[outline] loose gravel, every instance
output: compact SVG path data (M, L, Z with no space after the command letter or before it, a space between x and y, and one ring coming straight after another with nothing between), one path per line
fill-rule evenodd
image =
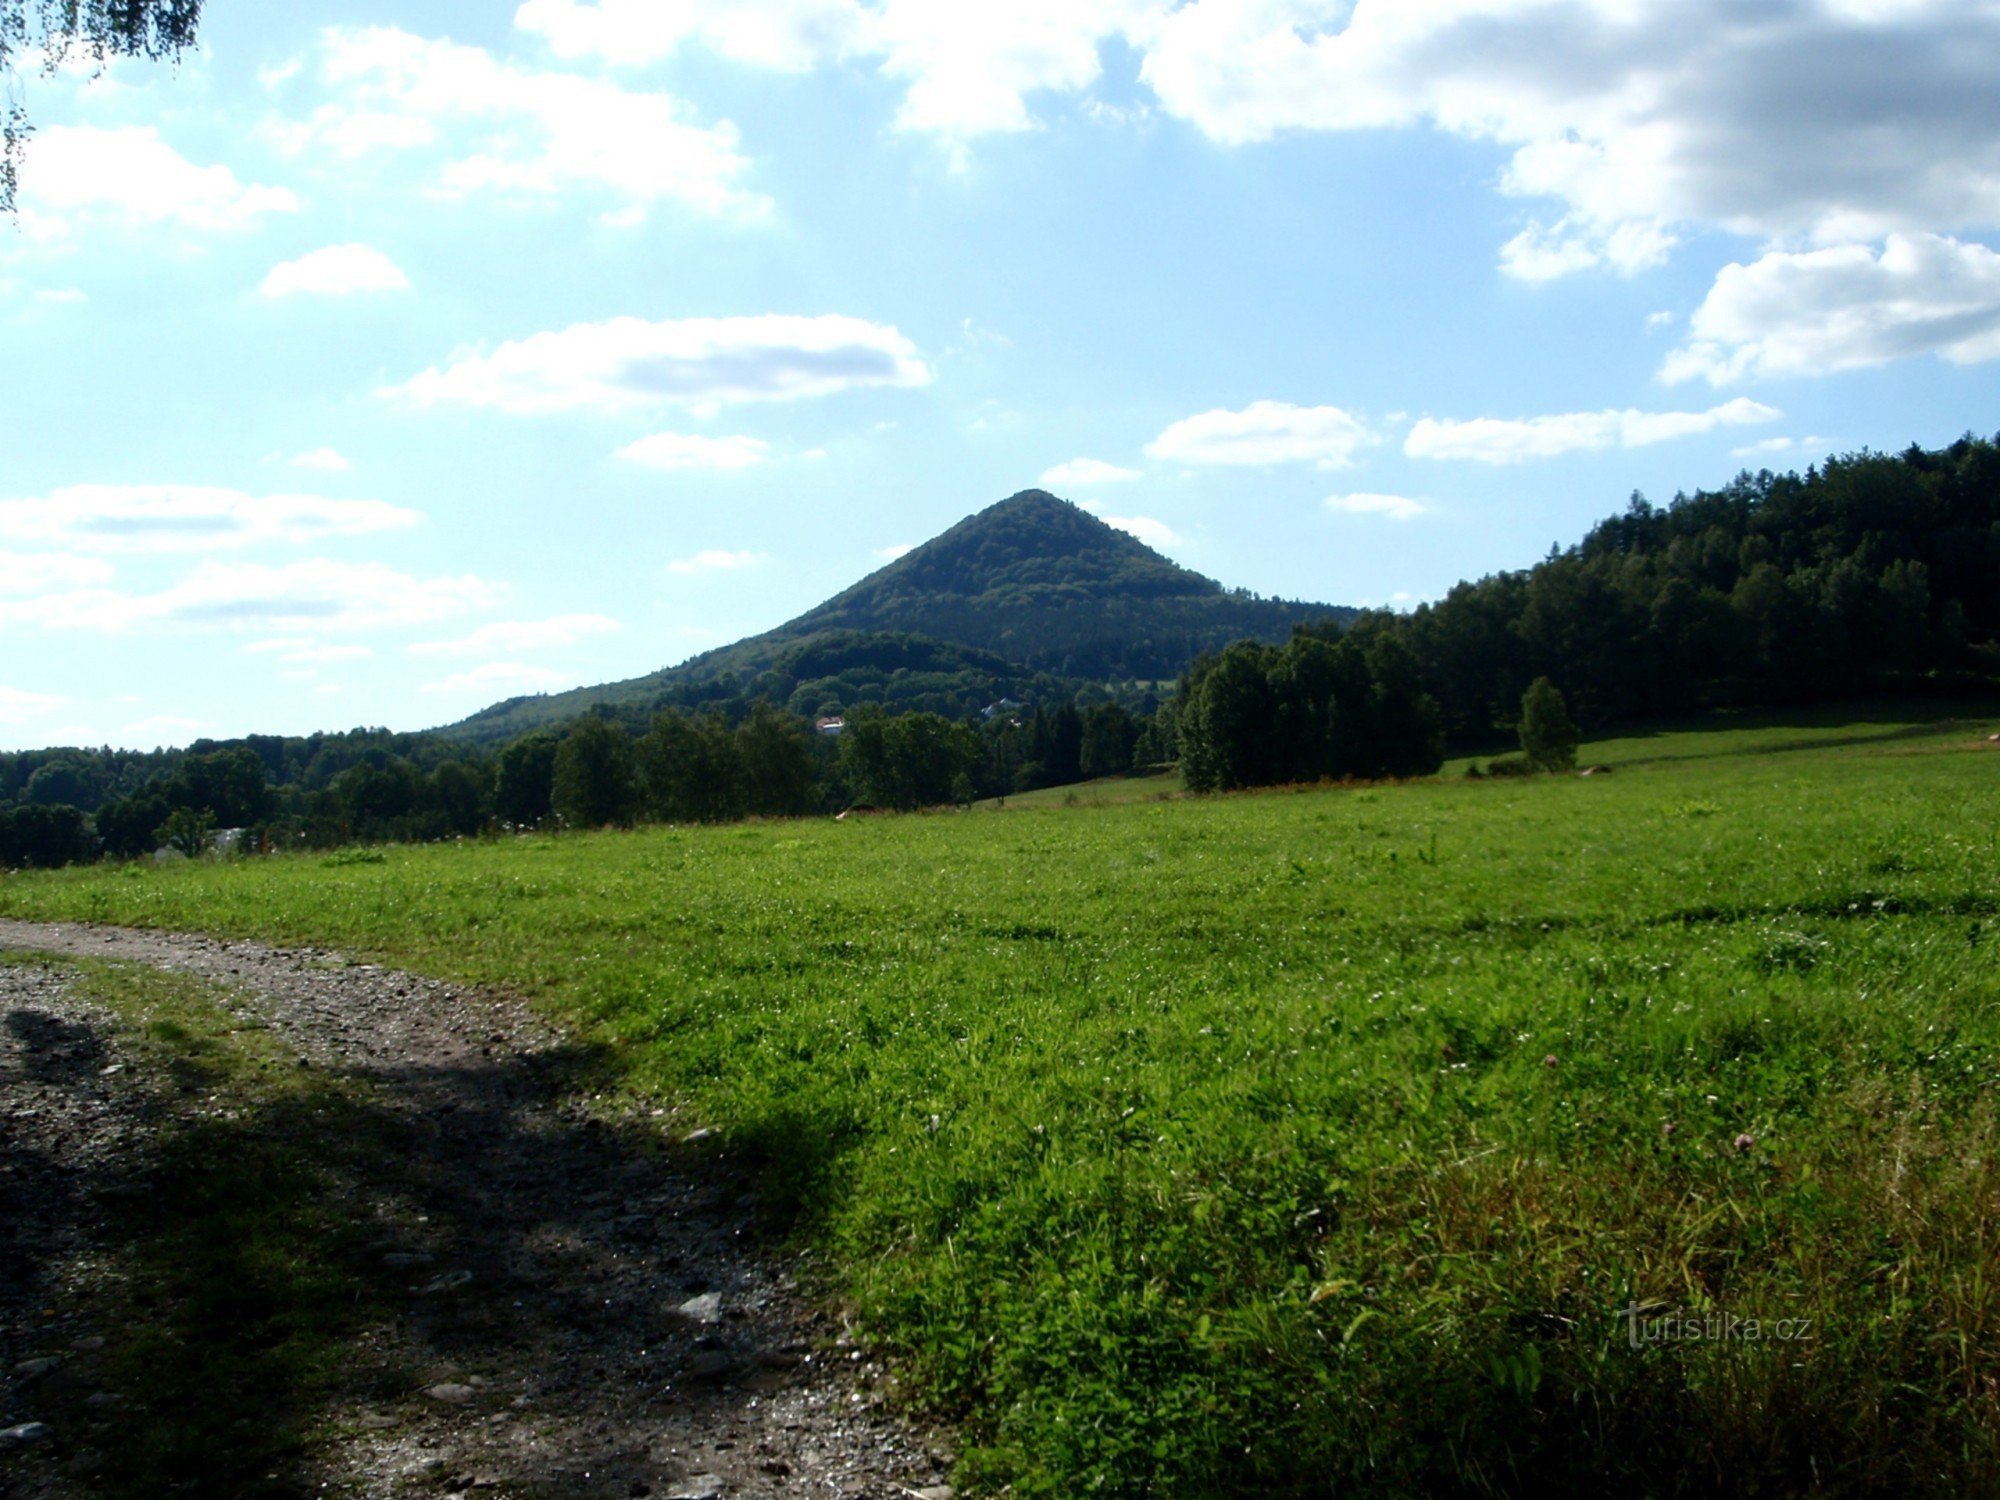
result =
M266 1026L301 1066L330 1069L391 1123L397 1159L377 1204L379 1273L407 1291L407 1312L371 1330L355 1361L421 1372L408 1389L327 1412L312 1472L284 1476L286 1491L358 1495L947 1497L948 1448L898 1413L889 1376L836 1318L801 1292L802 1266L760 1231L756 1199L719 1136L686 1143L669 1114L578 1095L571 1043L519 1001L348 959L336 952L107 928L0 921L0 949L153 965L220 985L245 1023ZM61 963L0 964L0 1491L37 1499L86 1493L93 1448L117 1442L119 1392L90 1392L97 1419L69 1432L46 1419L48 1409L74 1410L112 1330L92 1325L100 1284L118 1275L92 1189L106 1173L138 1171L168 1107L120 1036L117 1018L89 1000Z

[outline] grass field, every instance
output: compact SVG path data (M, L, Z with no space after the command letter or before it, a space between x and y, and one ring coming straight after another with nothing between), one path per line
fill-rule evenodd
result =
M966 1488L1036 1496L1507 1492L1964 1494L2000 1488L2000 747L1984 741L2000 720L1938 724L1890 709L1643 736L1585 747L1612 776L1433 783L906 817L522 839L318 857L8 877L0 914L192 928L346 946L445 977L520 989L600 1042L609 1078L675 1099L679 1126L715 1125L763 1179L774 1215L809 1243L928 1400L964 1424Z

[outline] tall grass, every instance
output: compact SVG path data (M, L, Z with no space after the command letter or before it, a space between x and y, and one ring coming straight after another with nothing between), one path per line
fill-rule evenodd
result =
M2000 1487L2000 1206L1993 1093L2000 1076L2000 756L1961 726L1884 736L1768 727L1585 755L1621 765L1614 776L1271 793L1221 799L569 837L386 851L379 865L302 859L10 878L0 910L344 944L447 977L521 988L608 1045L628 1086L662 1092L735 1143L787 1225L832 1252L835 1286L902 1357L925 1397L966 1424L965 1484L1039 1496L1505 1492L1956 1493Z

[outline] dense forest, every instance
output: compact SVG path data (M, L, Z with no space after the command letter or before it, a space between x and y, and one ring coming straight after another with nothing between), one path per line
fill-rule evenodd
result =
M1657 507L1638 497L1572 547L1532 567L1457 585L1444 599L1405 615L1369 613L1349 627L1346 670L1308 630L1283 652L1241 646L1198 662L1181 681L1182 731L1191 784L1224 786L1437 769L1445 744L1474 751L1514 736L1526 690L1546 677L1586 728L1720 705L1804 703L1884 691L1953 693L2000 682L2000 445L1968 436L1944 450L1836 457L1802 475L1764 472ZM1361 664L1379 657L1392 687L1370 686ZM1412 752L1432 724L1443 731L1433 754ZM1383 729L1383 697L1400 702Z
M1033 535L1082 548L1093 589L1124 582L1174 597L1184 571L1064 503L1032 491L953 528L911 570L883 569L804 636L765 645L758 670L684 679L654 700L584 704L569 721L488 743L445 732L259 736L159 753L73 748L0 755L0 864L15 866L212 847L218 830L242 829L241 848L331 847L353 841L465 837L492 830L807 813L860 805L905 808L1004 794L1179 760L1194 789L1432 773L1448 748L1479 752L1513 741L1529 687L1541 683L1584 728L1713 706L1793 703L1884 691L1954 693L2000 684L2000 445L1969 437L1941 450L1843 456L1801 475L1761 473L1657 507L1640 498L1537 566L1465 583L1415 612L1296 622L1285 645L1249 633L1181 657L1176 689L1133 678L1090 681L1025 668L986 646L825 623L927 597L934 562L1004 592L1057 590L1062 558L1034 569L992 536L995 514L1025 517ZM1008 610L996 603L983 634L1004 637Z
M1942 450L1834 458L1804 475L1761 473L1657 507L1636 496L1623 513L1596 525L1581 543L1529 569L1466 583L1397 622L1455 742L1474 743L1512 721L1525 688L1540 675L1556 681L1581 721L1593 725L1717 705L1819 701L1881 689L1949 689L2000 675L2000 445L1968 437Z

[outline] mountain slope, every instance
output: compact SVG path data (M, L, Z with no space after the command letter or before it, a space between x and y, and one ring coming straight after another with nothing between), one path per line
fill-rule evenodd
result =
M779 632L790 636L824 628L910 631L980 647L1039 670L1092 679L1174 677L1198 652L1247 636L1283 639L1301 618L1352 614L1325 606L1262 599L1231 590L1164 557L1134 537L1043 491L1030 489L979 512L786 625Z
M638 708L740 695L770 698L805 713L870 697L896 705L959 712L967 701L1028 692L1037 677L1094 682L1172 679L1198 654L1246 637L1283 641L1298 620L1352 617L1347 608L1258 598L1189 571L1078 507L1043 491L1030 489L984 509L807 612L769 631L640 678L496 704L447 730L465 737L491 741L574 716L599 703Z

